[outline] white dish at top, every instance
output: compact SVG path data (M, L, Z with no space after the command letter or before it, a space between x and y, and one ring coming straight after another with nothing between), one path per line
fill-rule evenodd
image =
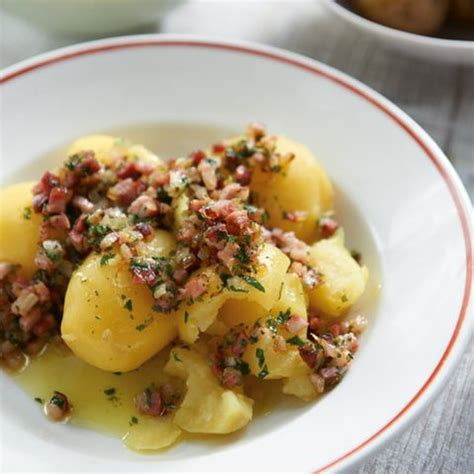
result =
M345 23L362 32L373 37L373 39L390 48L401 52L408 55L426 59L432 61L439 61L457 64L474 64L474 41L447 39L416 34L388 27L367 19L345 7L335 0L322 0L323 5Z
M340 196L337 206L350 245L361 250L372 272L369 289L374 293L379 283L383 286L375 302L368 299L359 308L371 322L351 370L342 382L319 402L301 408L289 407L257 420L229 442L193 441L157 455L144 456L123 449L116 440L80 428L49 423L31 400L5 375L0 373L2 389L0 408L2 427L1 449L4 470L59 471L221 471L329 470L355 467L413 422L446 383L469 340L473 321L471 306L472 266L472 228L470 203L460 181L444 154L422 129L394 105L364 85L331 68L301 56L266 47L178 36L144 36L119 38L74 46L36 57L3 71L0 88L2 97L1 172L2 184L36 177L48 164L39 158L78 136L131 126L129 137L165 154L187 151L190 144L222 137L222 129L237 131L253 120L263 122L272 132L284 134L311 147L331 177ZM156 124L156 134L139 135L139 124ZM186 131L183 141L165 140L170 124L178 136Z

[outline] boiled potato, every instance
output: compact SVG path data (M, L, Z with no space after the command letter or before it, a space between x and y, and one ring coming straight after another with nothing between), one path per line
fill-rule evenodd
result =
M365 16L374 21L388 26L394 28L420 34L433 34L438 30L446 18L449 8L450 0L352 0L352 4Z
M25 182L6 187L0 190L0 261L4 261L21 265L23 274L28 277L31 277L35 270L35 266L34 262L39 236L39 228L42 221L41 215L34 213L32 209L32 188L37 183L31 182Z
M124 444L130 449L138 451L156 451L171 446L179 437L182 432L180 428L174 423L172 417L141 417L139 423L131 426L129 430L123 439Z
M268 226L273 227L279 227L285 231L294 231L297 237L307 242L313 242L318 236L318 228L317 223L320 215L333 209L333 189L328 177L311 152L307 147L282 136L277 136L276 151L282 154L294 153L295 157L284 172L274 173L262 172L258 166L255 169L250 186L252 191L256 192L256 200L258 205L266 209L269 213ZM304 211L308 214L305 219L300 222L293 222L285 218L286 213L293 211Z
M286 394L295 396L305 401L310 401L316 398L318 394L313 384L310 379L309 375L310 369L306 367L306 373L296 375L289 377L283 381L282 391Z
M278 297L282 279L286 272L289 265L289 258L273 245L265 244L258 257L257 270L253 277L262 287L264 291L256 288L238 277L234 278L235 282L231 286L235 289L224 288L221 280L212 267L200 271L194 275L208 280L208 291L198 300L190 304L183 303L177 312L180 339L188 343L196 342L200 332L206 331L215 320L221 307L230 299L244 300L256 302L267 311L271 309Z
M61 330L62 338L77 356L90 364L102 369L112 371L127 371L135 369L158 352L175 338L177 334L176 321L171 314L164 314L153 311L154 300L148 287L134 283L127 263L118 255L104 263L101 255L92 253L73 274L66 292ZM160 252L166 256L172 248L172 241L163 230L161 247L154 241L155 253Z
M350 254L344 245L342 233L338 233L332 238L319 241L310 248L310 257L312 265L322 274L322 283L309 291L310 306L330 316L340 316L357 301L364 291L368 277L368 271L367 267L359 265Z
M285 350L276 350L274 343L274 334L270 331L265 331L254 344L249 344L246 349L243 358L248 363L252 374L257 375L261 372L262 368L261 363L257 354L257 350L262 351L268 372L266 379L277 379L307 372L307 366L301 358L297 346L287 343ZM274 320L273 328L277 328L279 334L286 340L294 336L299 336L302 340L306 339L306 329L304 328L297 334L290 334L285 330L284 326L279 325L276 319L279 314L289 312L306 320L307 318L306 302L302 284L298 276L292 273L287 273L284 278L280 296L266 318L261 318L261 324L269 326L267 321Z
M128 146L122 139L107 135L89 135L78 139L73 142L66 153L70 156L83 151L94 151L97 160L105 164L110 163L114 156L124 156L128 159L137 159L141 161L160 164L161 160L150 151L141 145L132 145Z
M186 394L174 417L174 422L181 428L189 432L198 433L226 434L241 429L252 419L252 407L253 401L241 393L223 388L213 374L204 356L195 351L182 348L174 348L171 352L169 361L165 368L165 373L186 380L187 388Z

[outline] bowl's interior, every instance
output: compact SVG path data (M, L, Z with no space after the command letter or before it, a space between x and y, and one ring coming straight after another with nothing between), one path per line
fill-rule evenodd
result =
M272 132L284 134L309 146L327 169L338 190L338 207L350 245L361 250L372 272L370 293L382 281L382 290L375 305L375 297L365 299L360 308L372 321L352 368L338 387L314 405L305 408L287 406L268 417L258 419L231 442L201 441L185 443L158 456L139 456L123 449L118 441L71 427L49 425L32 402L2 375L1 403L3 444L8 447L10 459L26 448L35 453L35 465L66 470L96 468L154 470L158 461L161 470L218 470L230 465L235 470L287 469L294 470L320 468L366 441L399 414L432 376L456 329L466 284L466 245L460 220L461 204L457 205L446 182L458 187L440 153L415 125L370 91L320 66L246 49L187 41L181 42L138 40L132 45L103 49L48 65L14 77L2 86L2 182L35 177L47 161L37 161L73 138L91 132L117 130L165 155L177 154L242 129L249 121L262 121ZM298 447L298 459L288 455L288 446ZM60 463L62 453L72 460L67 467ZM28 458L17 458L28 467ZM270 457L260 455L266 450L272 453ZM450 368L449 357L443 367Z

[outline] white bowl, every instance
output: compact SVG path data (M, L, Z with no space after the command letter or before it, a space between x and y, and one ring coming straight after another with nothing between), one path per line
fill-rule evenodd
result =
M348 25L364 33L373 37L373 39L390 48L401 52L405 54L421 58L432 61L437 61L449 63L474 65L474 41L447 39L416 34L407 32L389 27L383 25L367 19L345 7L335 0L322 0L322 3L333 13Z
M1 7L11 13L43 28L62 34L86 37L111 35L126 32L148 25L152 25L170 9L184 2L184 0L2 0Z
M445 156L428 135L401 110L363 84L331 68L304 57L263 46L178 36L122 37L80 45L45 54L6 69L2 76L1 133L2 183L38 176L39 170L51 163L39 158L81 134L141 124L156 124L156 133L140 133L140 127L128 129L131 139L142 138L158 152L179 153L244 127L252 119L265 123L270 131L285 134L310 146L328 171L339 191L337 206L351 246L361 249L372 272L368 297L359 309L371 319L352 368L341 383L318 402L304 407L286 406L267 417L256 418L243 433L224 441L201 440L185 442L161 454L142 456L124 449L118 440L92 432L47 422L36 405L6 376L1 373L2 463L5 470L88 471L293 471L353 468L412 423L446 384L469 340L474 316L470 310L472 275L472 209L462 184ZM369 298L379 283L383 284L378 299ZM173 127L183 135L171 134Z

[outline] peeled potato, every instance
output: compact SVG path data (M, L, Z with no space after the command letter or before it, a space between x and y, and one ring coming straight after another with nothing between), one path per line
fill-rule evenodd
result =
M241 429L252 419L252 400L241 393L223 388L213 374L204 356L194 351L181 348L175 348L171 352L169 361L164 369L166 373L186 380L187 392L182 402L174 416L174 422L181 428L189 432L198 433L226 434Z
M374 21L390 27L414 33L423 34L431 34L436 32L440 27L446 18L449 8L450 0L352 0L352 4L365 16Z
M289 258L273 245L265 244L258 257L257 270L253 277L263 287L263 291L256 288L241 279L237 281L239 292L223 287L222 281L212 268L205 269L195 274L205 277L208 281L208 290L200 299L189 305L183 303L177 312L178 323L180 338L187 343L192 343L196 341L200 332L206 331L214 322L220 309L226 301L233 299L251 301L257 303L266 310L270 310L278 297L282 279L286 273L289 263Z
M311 401L319 395L309 377L310 369L306 367L306 373L296 375L289 377L283 381L282 391L286 394L295 396L305 401Z
M120 138L107 135L90 135L78 139L72 143L67 152L68 156L73 155L82 151L94 151L97 160L105 164L109 164L114 156L124 156L129 160L137 159L141 161L160 164L161 160L150 151L141 145L130 145L124 144Z
M0 190L0 261L4 261L21 265L23 274L29 278L34 272L35 268L34 260L36 253L37 246L39 235L39 229L42 219L41 215L37 214L32 211L32 189L35 184L34 182L26 182L13 185Z
M338 234L331 238L319 241L310 248L310 256L312 264L322 275L322 283L309 291L310 306L330 316L340 316L357 301L364 291L368 277L368 271L367 267L359 265L350 254L344 245L342 234Z
M154 302L151 292L146 286L134 283L127 264L119 254L101 265L101 255L92 253L73 274L66 292L61 332L62 338L76 355L88 363L104 370L124 372L135 369L172 341L177 335L176 321L173 315L158 313L152 309ZM163 230L163 234L161 248L156 241L154 253L168 254L172 247L172 239L168 238Z
M269 213L268 225L272 227L279 227L285 231L294 231L297 237L307 242L313 242L318 236L318 228L317 223L321 214L333 209L333 188L326 174L312 153L307 147L282 136L277 136L276 151L283 154L294 153L295 157L284 172L274 173L264 173L256 166L250 187L256 194L257 205L266 209ZM307 214L306 219L300 222L292 222L285 218L285 213L304 210Z
M263 351L265 361L268 371L267 379L277 379L294 375L307 373L307 366L301 358L297 346L287 343L285 350L276 350L274 343L274 339L275 335L269 331L265 331L258 339L256 343L247 345L243 358L249 365L250 370L252 374L257 375L262 371L261 363L257 354L257 350ZM300 279L294 273L287 273L284 278L281 293L275 304L268 315L260 321L262 326L267 325L267 321L271 319L275 320L280 313L285 313L289 310L291 314L297 315L306 320L307 316L305 296ZM299 334L290 334L281 326L276 323L280 333L286 340L296 335L303 339L306 339L306 328L302 329Z

